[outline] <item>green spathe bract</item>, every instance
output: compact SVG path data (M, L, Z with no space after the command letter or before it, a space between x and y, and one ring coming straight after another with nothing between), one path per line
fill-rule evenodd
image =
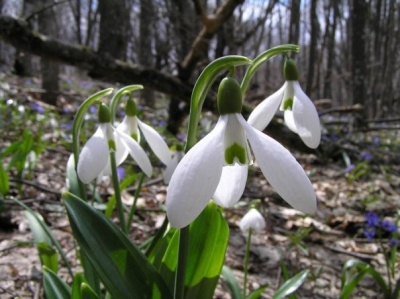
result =
M242 109L242 99L240 86L234 78L230 77L225 77L221 82L219 86L217 100L218 110L221 115L228 114L236 113L240 113Z

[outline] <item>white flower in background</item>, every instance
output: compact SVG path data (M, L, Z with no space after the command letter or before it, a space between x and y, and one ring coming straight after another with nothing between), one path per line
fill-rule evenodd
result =
M171 154L168 146L164 140L158 132L154 129L148 125L144 123L137 118L137 112L136 105L133 99L129 98L127 102L126 109L126 115L121 123L116 127L117 131L124 133L128 135L133 139L139 143L140 143L140 130L149 145L152 150L159 159L166 165L170 164L171 158ZM128 154L127 148L117 146L117 150L116 154L117 164L122 163L126 158Z
M321 137L321 129L319 117L315 106L307 95L302 90L298 81L298 75L296 66L293 60L288 59L285 63L284 72L286 82L279 90L264 100L253 110L248 119L248 123L257 129L263 131L270 122L278 109L284 112L284 120L289 129L298 134L305 144L311 148L315 148L319 145Z
M111 173L109 160L110 150L122 150L128 154L129 153L146 175L150 177L152 172L152 167L148 157L144 151L137 142L128 135L114 129L110 123L110 113L107 106L105 104L101 104L99 110L99 120L100 124L94 135L89 138L89 139L83 147L78 159L77 172L79 178L83 183L88 184L95 179Z
M172 157L170 161L166 166L165 170L163 172L163 180L165 184L169 184L171 178L178 164L182 159L184 155L184 153L181 149L177 149L172 155Z
M265 228L266 224L264 219L262 215L255 208L251 208L243 217L240 222L239 225L240 228L243 233L248 233L249 229L251 229L253 233L254 232L258 233L262 231Z
M293 207L305 213L313 213L316 209L316 197L310 181L301 166L291 154L278 142L249 125L244 119L240 113L242 105L240 87L234 78L224 78L221 83L218 92L218 108L221 115L214 129L186 153L173 174L167 192L167 214L172 226L179 228L187 226L199 215L212 197L220 205L226 207L232 206L239 200L243 193L247 177L248 165L251 161L249 143L259 167L273 188Z

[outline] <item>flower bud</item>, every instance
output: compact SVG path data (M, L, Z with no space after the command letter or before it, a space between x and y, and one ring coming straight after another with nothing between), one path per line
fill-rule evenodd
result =
M243 233L247 233L250 229L255 232L259 233L260 232L265 228L266 224L264 219L262 215L256 209L252 208L245 214L245 215L241 220L239 226Z
M217 104L219 113L222 115L227 114L240 113L242 109L242 98L240 86L234 78L230 77L225 77L221 82L218 89Z

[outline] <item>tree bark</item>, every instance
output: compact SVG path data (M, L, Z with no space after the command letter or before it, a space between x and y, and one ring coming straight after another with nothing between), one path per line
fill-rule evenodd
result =
M105 56L109 56L117 59L126 60L128 35L130 28L130 11L126 0L99 0L100 26L100 31L98 52Z
M317 59L317 44L319 39L320 31L319 23L318 19L317 10L317 0L311 0L310 13L311 33L310 48L309 53L308 68L308 72L306 88L306 93L311 95L312 90L313 86L314 72Z
M353 104L359 104L364 105L366 96L366 87L365 83L366 77L366 60L365 49L366 45L365 40L366 36L365 31L365 24L367 16L367 4L365 0L353 0L351 8L351 24L352 28L351 33L352 69L352 74L353 84L352 88L353 98Z
M42 88L46 91L42 95L41 99L46 103L55 106L57 105L57 98L59 91L59 65L57 62L41 57L41 66ZM50 36L57 36L57 30L55 14L53 7L49 7L41 12L38 17L38 22L40 31ZM52 1L42 1L42 5L46 6L50 5Z
M289 33L288 42L293 44L297 44L299 43L300 29L300 5L301 1L299 0L292 0L291 3L290 14L290 18Z
M192 88L190 84L184 83L177 78L171 75L163 73L157 70L125 62L108 57L105 57L84 46L75 46L62 43L56 40L42 35L35 31L31 30L29 26L25 21L6 16L0 16L0 38L15 47L27 52L81 68L89 71L96 70L97 78L112 82L119 82L123 84L131 84L134 82L159 91L166 94L173 95L186 102L190 99Z

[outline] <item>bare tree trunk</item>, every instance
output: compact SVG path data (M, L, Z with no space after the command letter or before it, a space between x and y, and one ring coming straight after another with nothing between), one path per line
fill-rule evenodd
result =
M364 105L366 97L366 63L367 65L366 56L366 38L365 27L368 11L366 0L352 0L350 13L351 21L351 34L352 68L352 78L353 84L352 88L353 100L353 104L359 104ZM364 113L367 110L363 109ZM361 118L360 123L363 121Z
M127 48L127 42L130 30L130 11L127 0L99 0L99 12L101 17L100 24L100 33L98 51L100 54L123 60L126 60Z
M154 13L153 8L153 4L152 0L140 0L140 26L139 47L139 51L138 55L139 63L147 67L151 67L154 65L153 58L153 50L151 45L153 36L151 24L155 21L153 18ZM145 89L141 91L141 103L154 108L155 104L154 91L150 89Z
M311 0L310 11L311 33L310 48L309 53L308 68L308 72L306 88L306 93L310 95L312 91L314 75L314 69L316 64L315 61L317 61L317 44L319 39L320 31L317 12L317 0Z
M57 98L59 91L59 82L58 78L59 74L59 64L54 61L46 59L41 59L41 65L42 87L46 92L42 95L42 100L47 103L55 106L57 103ZM38 17L39 30L43 33L49 36L57 37L58 33L56 21L56 14L54 8L52 5L52 1L48 0L42 2L45 9L41 11ZM49 8L45 8L47 6Z
M291 0L290 15L289 35L288 40L289 43L298 44L299 40L300 32L300 7L301 1L299 0Z
M325 73L323 97L326 98L332 99L331 87L332 85L332 76L334 64L335 52L335 37L337 26L337 21L339 12L339 8L337 2L333 0L330 5L333 9L332 23L327 27L330 28L329 33L327 37L327 60Z

